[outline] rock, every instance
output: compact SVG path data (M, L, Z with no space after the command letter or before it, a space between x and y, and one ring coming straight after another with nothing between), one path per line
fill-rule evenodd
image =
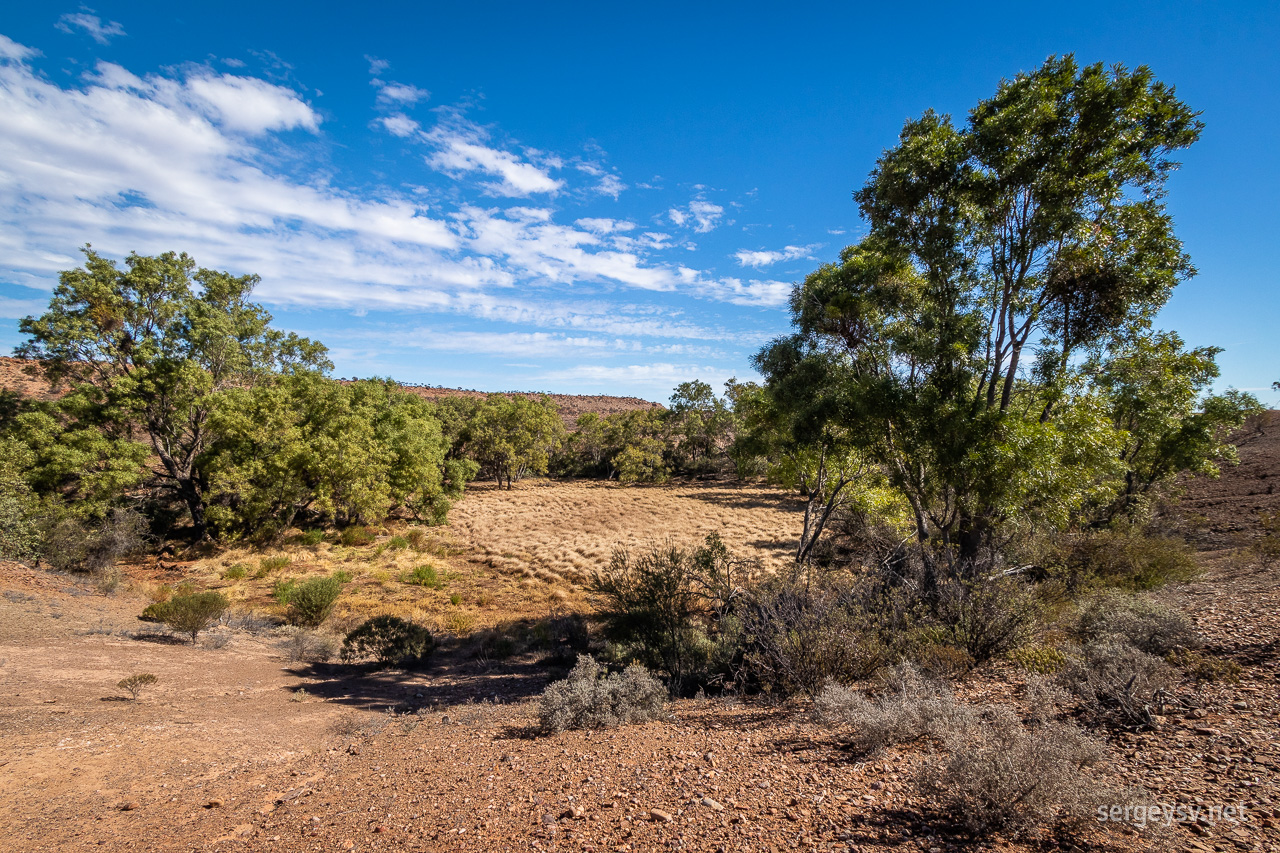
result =
M1221 734L1221 731L1215 728L1204 726L1199 726L1194 728L1195 733L1202 736L1217 736Z
M724 811L724 806L710 797L705 796L701 798L700 803L704 806L716 811Z
M651 809L650 814L653 821L669 823L674 821L674 816L668 812L660 809Z
M209 809L218 808L224 806L224 801L218 798L214 798L205 803L204 808Z
M441 719L441 725L448 725L451 723L451 719L449 715L444 715Z
M585 815L585 808L578 806L570 806L559 815L560 819L572 819L577 820L582 819Z
M120 811L130 811L137 810L141 805L137 802L131 801L125 803L120 806Z

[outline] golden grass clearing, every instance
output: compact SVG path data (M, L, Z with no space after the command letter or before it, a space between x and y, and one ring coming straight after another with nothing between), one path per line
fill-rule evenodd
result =
M758 559L768 572L790 563L803 518L800 500L780 490L731 484L624 487L609 483L526 480L508 492L483 483L474 485L452 510L448 526L432 528L395 524L366 546L342 546L331 531L319 544L304 545L296 535L266 549L236 546L190 564L186 576L198 585L220 590L239 606L283 617L285 609L270 596L275 582L345 572L352 576L335 610L332 623L340 630L372 615L388 613L414 619L444 633L461 634L518 619L589 607L584 586L594 572L607 566L614 548L642 549L669 540L693 546L715 531L736 555ZM434 586L411 582L415 568L431 566L440 582ZM413 543L396 548L396 539Z

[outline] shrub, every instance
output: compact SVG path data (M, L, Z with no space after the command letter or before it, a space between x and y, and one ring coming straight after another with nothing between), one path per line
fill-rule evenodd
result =
M567 679L548 685L539 700L538 714L543 730L557 733L572 729L596 729L649 721L660 718L664 713L667 689L640 664L632 664L622 673L606 674L605 669L589 656L581 655Z
M352 526L343 530L339 536L339 543L345 546L366 546L372 543L376 537L375 531L371 528L366 526Z
M1032 645L1013 650L1008 657L1020 667L1028 672L1043 675L1051 675L1060 671L1065 668L1068 662L1068 658L1065 653L1054 647L1041 645Z
M315 546L321 544L324 540L325 532L321 529L313 529L302 533L298 538L299 544L306 546Z
M1221 682L1231 684L1238 683L1243 670L1239 663L1228 658L1220 658L1195 650L1181 649L1172 653L1168 658L1168 662L1182 669L1186 675L1199 684Z
M341 657L344 662L353 662L369 658L384 666L414 663L424 660L434 649L434 640L426 628L395 616L385 615L369 619L347 634L342 644Z
M102 573L116 564L120 559L141 550L148 540L148 523L142 515L130 509L114 509L105 520L91 526L73 518L64 518L53 525L45 534L44 560L58 570L91 573Z
M426 531L418 527L412 527L405 533L405 537L410 547L416 550L422 550L425 544L426 536Z
M268 574L288 567L291 563L291 559L286 555L281 554L261 558L259 565L259 577L264 577Z
M293 624L306 627L315 627L322 623L329 615L342 591L343 583L335 577L315 577L302 582L292 589L288 602L289 610L288 618Z
M158 616L170 629L178 633L191 635L193 645L197 641L198 634L215 623L229 607L229 601L220 593L209 591L176 596L162 605L151 604L144 613L155 608L159 609Z
M1259 520L1261 533L1253 542L1252 549L1263 566L1269 566L1280 558L1280 512L1261 513Z
M397 535L393 537L386 543L388 548L394 550L401 550L409 547L409 542L405 537Z
M1151 590L1176 582L1184 582L1192 579L1200 572L1193 553L1186 544L1169 537L1147 535L1133 527L1071 536L1062 543L1055 561L1074 590L1094 583L1131 590Z
M338 651L338 642L332 637L312 631L300 630L294 632L282 644L282 648L291 662L323 663L332 659Z
M248 567L242 563L237 563L227 568L223 573L223 578L230 580L240 580L245 578L248 573Z
M456 607L460 605L462 601L462 594L454 593L449 596L449 600L451 604Z
M1154 716L1163 712L1166 699L1172 686L1172 674L1169 666L1162 660L1120 640L1106 639L1086 646L1081 657L1071 661L1060 674L1060 682L1082 700L1088 708L1100 717L1123 724L1144 727L1155 725Z
M949 635L950 644L965 651L975 663L979 665L1010 652L1028 641L1037 622L1038 610L1029 590L1021 582L1011 578L964 581L954 580L940 584L934 609L936 618Z
M144 688L155 684L158 680L156 675L149 673L139 673L128 676L117 683L117 687L129 693L134 701L138 699L141 692Z
M333 574L330 576L339 581L340 583L345 584L352 582L355 577L351 571L343 569L338 569L331 573Z
M157 601L146 606L138 618L141 621L156 623L164 623L169 601Z
M746 642L745 668L758 687L786 695L801 692L816 696L827 682L848 682L867 677L890 661L890 651L875 628L873 615L845 591L820 579L811 580L798 572L780 577L757 589L740 608Z
M833 683L828 683L815 699L815 714L820 721L853 727L853 731L848 739L859 752L869 755L888 746L910 742L926 735L942 737L956 726L965 724L971 712L964 706L957 703L952 692L940 683L927 680L911 664L902 664L890 670L884 678L884 690L870 699L861 692Z
M276 580L272 588L271 595L280 605L288 606L298 582L295 578Z
M1200 646L1200 639L1190 618L1177 609L1130 595L1112 593L1093 598L1082 610L1076 630L1085 643L1093 643L1109 638L1117 638L1149 654L1163 657L1178 649L1191 649Z
M401 575L400 579L403 583L422 586L430 589L443 590L447 585L446 579L433 565L425 564L416 567L411 571Z
M634 556L622 548L615 550L607 570L596 575L588 586L599 600L599 609L611 638L635 652L643 664L668 674L673 693L686 692L714 670L721 670L724 654L736 650L736 644L727 635L734 622L723 618L728 612L729 597L735 585L729 581L736 565L717 535L712 535L698 548L686 549L670 541Z
M945 739L949 757L925 765L917 781L922 793L978 835L1000 831L1014 838L1042 825L1085 820L1099 801L1100 789L1082 771L1100 759L1103 746L1073 725L1049 720L1027 728L1010 708L999 706L991 710L987 719L956 728Z

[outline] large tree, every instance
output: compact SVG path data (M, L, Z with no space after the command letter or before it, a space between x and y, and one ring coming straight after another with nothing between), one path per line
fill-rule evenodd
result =
M1202 125L1193 111L1145 68L1079 66L1069 55L1001 84L993 98L978 103L961 126L933 111L905 123L897 145L883 153L865 186L854 194L871 229L866 239L811 275L794 293L791 306L796 333L769 345L756 358L770 393L794 414L800 438L827 423L839 424L882 469L912 510L917 537L932 577L941 569L968 575L1010 529L1035 523L1063 524L1085 504L1104 505L1122 480L1126 434L1117 426L1108 395L1083 364L1099 371L1148 332L1149 323L1176 284L1194 273L1163 202L1166 180L1177 165L1170 155L1196 141Z
M204 536L207 475L200 465L212 438L208 425L220 394L229 390L251 388L275 374L329 368L324 348L315 342L270 328L271 315L248 299L259 278L199 268L189 256L170 252L157 256L128 255L124 269L85 246L86 265L62 273L46 313L23 319L19 328L31 339L16 350L19 356L36 360L50 382L68 382L81 402L80 418L111 428L115 433L144 435L157 462L155 476L187 506L197 536Z

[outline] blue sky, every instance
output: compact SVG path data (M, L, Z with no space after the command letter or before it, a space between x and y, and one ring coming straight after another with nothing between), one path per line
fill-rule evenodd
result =
M87 242L108 256L186 250L203 266L262 275L257 295L282 325L328 344L339 376L389 375L405 381L482 389L624 394L664 401L678 381L752 378L750 355L788 327L786 298L792 284L864 232L851 196L907 119L931 107L960 117L1004 78L1037 67L1049 54L1074 52L1081 61L1148 65L1202 115L1208 128L1170 183L1169 206L1201 275L1181 286L1159 320L1194 345L1220 345L1223 382L1278 402L1269 386L1280 374L1274 343L1280 305L1272 254L1279 241L1280 9L1275 3L1185 2L1038 4L627 4L259 3L8 4L0 27L0 350L18 344L17 317L42 310L59 271L79 264L77 248Z

